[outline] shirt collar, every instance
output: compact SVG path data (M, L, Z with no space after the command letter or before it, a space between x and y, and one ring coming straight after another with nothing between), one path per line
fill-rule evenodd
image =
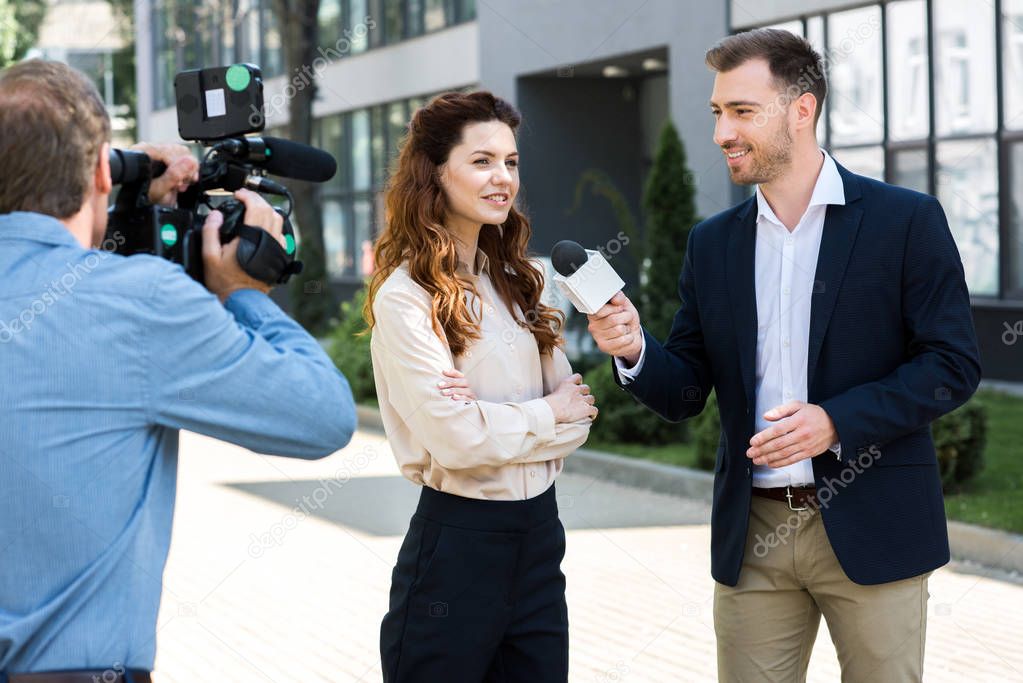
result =
M481 274L486 271L489 276L489 259L486 253L481 249L477 247L475 260L478 267L478 273ZM467 264L462 261L458 261L457 270L463 271L471 275L474 274L473 269Z
M825 151L821 148L821 152L824 156L824 161L816 182L807 209L814 206L841 205L846 204L843 182L834 159ZM757 219L766 218L780 225L781 221L775 215L758 185L756 189L756 196L758 212Z
M52 216L30 212L14 212L0 215L0 240L9 239L23 239L42 243L67 246L81 246L65 225Z

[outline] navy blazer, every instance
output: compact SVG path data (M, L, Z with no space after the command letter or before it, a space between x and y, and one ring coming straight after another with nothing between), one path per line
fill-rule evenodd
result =
M811 459L825 527L836 556L850 579L858 584L877 584L915 576L939 567L950 559L940 478L930 427L932 421L967 401L979 383L981 369L961 259L939 202L933 197L859 176L839 166L847 204L828 205L813 289L808 349L808 402L822 406L834 422L842 448L841 461L830 451ZM717 393L722 429L715 467L712 516L712 575L718 582L732 586L738 582L747 536L753 465L745 454L754 431L757 314L754 279L757 200L753 197L696 225L691 232L677 292L682 302L663 345L646 331L646 356L639 376L624 387L642 403L669 421L677 422L701 413L712 386Z

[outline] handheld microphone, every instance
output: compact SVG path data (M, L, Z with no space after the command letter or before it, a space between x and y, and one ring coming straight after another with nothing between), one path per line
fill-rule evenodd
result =
M581 313L593 314L609 301L625 284L599 251L587 250L574 241L564 240L554 245L551 254L552 265L557 272L553 279L559 289Z

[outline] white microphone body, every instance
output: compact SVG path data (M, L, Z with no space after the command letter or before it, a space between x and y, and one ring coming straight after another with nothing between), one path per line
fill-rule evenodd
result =
M570 276L564 276L559 273L555 273L553 280L561 291L579 311L585 314L594 314L626 285L599 251L586 250L588 260Z

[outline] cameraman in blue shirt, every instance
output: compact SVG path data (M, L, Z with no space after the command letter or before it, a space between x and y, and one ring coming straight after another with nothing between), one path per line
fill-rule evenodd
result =
M0 487L0 679L39 683L148 682L154 660L156 624L174 507L179 429L187 429L265 453L303 458L321 458L347 445L357 424L349 385L314 340L267 297L270 287L245 275L235 259L238 239L222 247L217 232L223 216L213 211L202 230L206 289L173 263L153 256L122 257L97 248L105 236L110 181L110 123L99 95L85 76L61 63L32 60L0 72ZM151 185L150 199L168 204L195 179L198 166L183 146L140 146L169 169ZM235 195L246 205L245 223L266 230L282 241L282 220L259 195L242 190Z

